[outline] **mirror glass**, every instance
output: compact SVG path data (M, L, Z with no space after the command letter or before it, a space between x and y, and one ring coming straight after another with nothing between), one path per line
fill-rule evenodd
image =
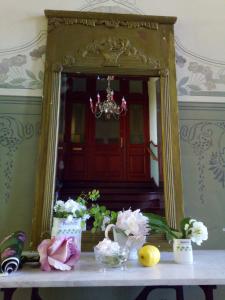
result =
M135 209L139 208L145 212L154 212L165 216L164 207L164 191L162 163L160 92L160 81L158 77L122 75L113 74L113 80L109 80L115 102L120 106L123 97L125 98L127 111L118 116L111 115L107 117L103 114L95 114L94 110L99 94L101 103L107 100L108 75L98 74L64 73L61 77L61 91L57 159L57 165L55 183L55 200L66 200L70 197L75 198L82 192L86 192L92 189L99 189L101 197L99 203L105 206L109 209L117 211L130 208ZM92 99L93 110L91 109L90 98Z

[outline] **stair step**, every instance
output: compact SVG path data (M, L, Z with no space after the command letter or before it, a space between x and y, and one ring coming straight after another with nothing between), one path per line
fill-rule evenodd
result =
M66 200L70 197L75 198L83 192L87 192L93 189L98 189L100 192L100 199L97 200L100 205L105 205L108 209L117 211L124 209L136 209L140 208L143 212L151 212L163 214L164 210L164 196L163 187L158 187L149 182L148 183L144 182L92 182L94 181L89 182L79 181L73 182L64 182L63 186L60 190L61 198L62 200Z

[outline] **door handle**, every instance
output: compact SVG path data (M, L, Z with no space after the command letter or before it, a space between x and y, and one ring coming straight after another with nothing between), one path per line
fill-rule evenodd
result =
M72 150L75 151L82 151L82 147L73 147Z
M123 138L121 136L120 141L120 147L123 148Z

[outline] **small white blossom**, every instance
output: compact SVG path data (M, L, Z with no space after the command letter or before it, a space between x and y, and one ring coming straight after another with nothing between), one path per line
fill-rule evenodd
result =
M56 211L63 212L65 209L65 205L64 201L60 200L57 200L54 207L54 211Z
M190 224L185 224L184 229L186 232L189 228Z
M68 199L65 203L65 211L69 213L75 213L75 211L79 209L79 204L72 199Z
M70 223L73 222L73 217L74 216L71 215L67 216L66 221L66 223Z
M189 235L188 236L190 239L198 245L201 245L202 242L208 239L208 232L207 227L201 222L197 222L195 219L194 222L192 222Z
M189 224L191 224L197 221L194 219L190 219L189 222Z
M102 255L109 255L107 256L119 254L120 250L120 247L118 243L110 240L106 238L97 244L96 248L100 251Z
M134 210L136 211L131 211L131 209L124 211L120 211L118 214L116 225L119 228L123 230L126 234L127 235L142 236L146 236L149 232L148 218L143 215L140 211L140 209Z
M86 206L81 204L78 202L73 200L73 199L70 198L65 202L61 200L56 201L54 208L54 211L57 216L57 213L65 213L67 217L69 215L70 215L75 218L77 218L77 213L83 215L82 219L85 221L86 220L91 217L86 213L85 213L87 210Z

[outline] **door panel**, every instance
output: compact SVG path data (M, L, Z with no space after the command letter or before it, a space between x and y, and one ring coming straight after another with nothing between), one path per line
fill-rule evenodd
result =
M72 153L67 157L65 167L64 179L69 181L72 180L78 180L82 178L85 178L86 173L85 168L86 170L85 158L85 154L83 153L78 153L80 154L74 153Z
M100 181L98 180L105 181L113 181L111 180L117 181L120 179L122 179L122 175L120 163L121 159L119 155L116 155L112 153L108 153L108 155L105 154L105 151L101 152L100 152L96 155L94 163L92 164L93 168L92 176L91 180Z
M68 181L73 180L86 181L146 181L150 180L150 171L149 158L146 152L146 146L149 140L148 101L147 89L144 86L146 82L142 79L135 79L119 78L113 83L115 87L115 99L122 99L123 95L127 99L128 109L126 116L121 116L119 120L116 120L112 117L106 120L103 116L97 119L90 109L88 100L90 96L95 100L95 95L98 91L103 101L105 98L105 87L107 82L103 80L99 81L93 76L87 77L85 84L80 85L80 79L75 83L71 80L71 86L67 92L66 103L66 117L64 143L64 158L65 166L64 179ZM76 81L76 75L74 80Z
M129 102L128 111L128 121L127 119L128 127L127 129L128 133L127 158L128 165L127 173L127 177L128 181L150 181L150 176L149 157L146 151L146 147L148 140L148 104L146 95L137 95Z
M148 172L146 156L145 149L142 147L133 148L135 147L129 149L128 164L128 178L129 180L138 181L144 181L148 180Z

